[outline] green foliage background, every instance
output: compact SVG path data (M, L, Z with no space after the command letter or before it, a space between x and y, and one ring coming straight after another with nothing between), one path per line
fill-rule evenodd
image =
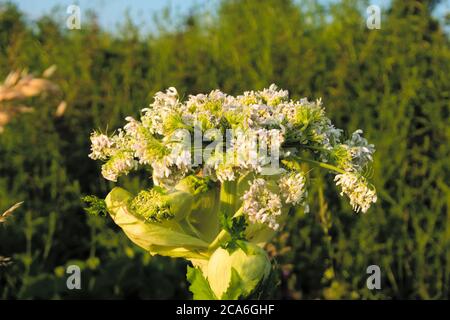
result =
M393 1L391 8L382 14L381 30L369 30L365 27L367 2L346 0L327 9L313 1L302 1L300 5L288 0L223 0L211 16L197 10L175 27L170 12L162 12L158 17L158 31L148 35L141 35L138 28L129 20L116 35L104 31L95 23L95 16L83 20L82 30L70 31L57 19L49 15L29 24L14 6L3 4L0 11L0 79L13 69L22 68L40 72L54 63L59 68L53 79L61 88L69 107L62 119L52 116L60 96L32 100L37 112L18 116L0 136L0 212L18 201L26 201L9 222L0 226L0 254L13 257L13 265L0 268L0 298L189 298L185 277L186 264L182 261L150 256L132 244L108 218L87 216L83 211L80 197L89 193L104 197L112 185L101 178L98 164L88 159L90 131L94 128L111 131L123 125L125 115L137 115L140 109L148 105L155 92L174 85L184 96L219 88L231 94L267 87L272 83L289 90L293 97L322 97L330 119L349 133L361 127L376 149L372 178L379 194L379 201L366 215L355 215L345 200L339 197L330 176L318 171L311 172L314 185L310 196L311 214L298 214L268 249L280 265L281 283L275 298L448 299L450 287L449 134L450 74L450 49L448 36L430 14L434 1ZM67 290L65 267L74 263L82 267L82 290ZM366 267L372 264L380 265L382 273L382 290L366 289ZM138 174L118 182L135 192L150 182L146 176Z

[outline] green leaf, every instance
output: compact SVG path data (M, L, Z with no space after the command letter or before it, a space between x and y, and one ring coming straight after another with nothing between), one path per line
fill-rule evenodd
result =
M200 269L188 266L186 275L187 279L190 283L189 289L193 294L193 300L217 300L217 298L212 291L208 282L204 277Z
M198 238L187 234L178 223L171 221L167 221L163 223L154 223L148 222L137 216L128 210L128 204L132 196L127 190L115 186L108 195L105 200L108 211L110 215L116 224L121 227L130 240L141 247L155 254L159 253L154 249L160 248L164 254L168 255L176 252L176 257L179 257L181 252L185 252L187 257L191 257L188 252L195 250L195 256L198 256L197 251L208 247L208 243ZM180 249L174 251L175 247Z
M224 300L236 300L240 298L241 296L245 296L246 294L243 290L242 280L235 268L231 268L231 278L229 286L226 292L222 295L221 299Z
M259 284L259 285L250 296L246 297L251 300L256 299L254 300L274 299L276 295L278 289L281 284L280 273L278 265L275 260L271 267L270 273L267 279Z
M246 240L245 233L247 225L246 220L244 216L232 217L225 217L225 215L221 215L221 222L223 229L227 231L230 235L231 239L222 246L223 248L228 250L231 253L241 246L239 241Z
M106 216L108 212L107 213L107 209L106 204L104 200L92 195L88 195L81 198L82 201L88 206L83 209L89 214L95 216Z

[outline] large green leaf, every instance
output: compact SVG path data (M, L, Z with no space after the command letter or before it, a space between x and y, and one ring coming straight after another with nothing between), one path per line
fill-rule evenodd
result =
M150 254L154 255L157 254L165 256L185 258L190 260L194 259L207 261L208 257L203 250L199 250L192 248L178 247L158 246L154 245L156 246L151 246L148 250Z
M182 248L186 251L186 255L189 250L198 250L208 247L208 243L198 238L192 236L184 232L183 228L176 222L155 223L147 222L140 218L132 214L128 208L128 203L132 196L129 192L116 186L108 195L105 200L108 211L116 224L120 226L128 237L136 244L153 253L160 253L156 250L158 246L166 248L161 248L160 252L170 256L173 252L174 248ZM181 256L179 250L175 256Z
M247 294L244 290L244 286L241 278L235 268L231 268L231 277L228 289L227 290L222 296L221 299L224 300L236 300L243 296Z
M204 277L200 269L188 266L186 275L187 279L190 283L189 289L193 294L194 300L217 300L217 298L214 294L210 287L208 281Z

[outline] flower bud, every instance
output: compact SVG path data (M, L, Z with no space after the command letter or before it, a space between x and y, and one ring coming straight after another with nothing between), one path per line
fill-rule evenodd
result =
M174 219L175 221L179 221L186 217L190 213L194 196L186 192L178 191L167 193L164 192L158 188L153 188L153 189L141 191L130 203L130 207L136 215L143 217L146 220L152 222L161 222L167 220Z
M150 252L152 255L157 254L173 257L183 257L189 259L193 258L198 259L207 257L201 253L207 250L208 243L185 232L178 222L174 220L167 220L160 222L154 222L146 221L129 208L130 204L133 199L132 194L122 188L116 187L108 195L105 200L107 209L111 217L117 225L121 227L130 240L139 246ZM178 208L177 212L183 210Z

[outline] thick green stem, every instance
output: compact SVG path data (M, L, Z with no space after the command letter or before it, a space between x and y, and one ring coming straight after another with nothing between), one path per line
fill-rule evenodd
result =
M237 195L237 181L225 181L221 183L220 195L220 199L219 214L225 217L229 217L235 214L236 209ZM229 236L228 232L223 229L220 232L210 245L209 247L209 251L215 250L217 248L224 242L228 240Z
M237 181L225 181L221 183L220 196L220 214L224 214L226 218L233 215L236 210L237 194Z
M223 229L222 229L218 235L209 246L208 249L209 252L213 252L214 251L223 243L229 240L229 233Z

